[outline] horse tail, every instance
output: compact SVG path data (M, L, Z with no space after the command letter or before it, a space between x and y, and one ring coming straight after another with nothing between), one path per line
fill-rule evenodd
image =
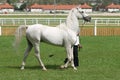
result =
M27 25L21 25L16 29L15 36L15 41L13 45L14 47L18 47L21 41L23 35L28 27Z

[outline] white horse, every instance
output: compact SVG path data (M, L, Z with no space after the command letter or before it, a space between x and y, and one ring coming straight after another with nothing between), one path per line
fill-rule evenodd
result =
M40 51L39 46L40 42L47 42L55 45L59 45L65 47L67 55L68 60L65 64L60 67L65 68L67 67L70 62L71 64L71 66L76 70L78 69L74 66L73 59L73 45L75 44L76 40L76 35L80 32L79 23L78 19L83 19L85 21L89 21L91 20L91 16L90 18L85 12L84 13L80 7L76 7L78 8L73 8L69 13L65 22L55 27L50 27L46 25L38 24L31 25L27 26L28 25L23 25L19 26L17 30L16 31L16 39L15 43L17 46L20 41L22 36L23 30L24 28L26 31L26 37L28 44L28 46L25 51L23 60L21 69L23 70L24 68L26 59L28 55L32 48L33 47L34 47L35 55L37 58L43 69L43 70L47 70L42 61L40 55Z

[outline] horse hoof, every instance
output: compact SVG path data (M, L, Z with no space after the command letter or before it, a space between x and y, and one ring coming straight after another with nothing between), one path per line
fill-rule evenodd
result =
M75 68L74 66L74 70L77 70L76 66Z
M62 65L61 64L60 69L64 69L68 67L64 66L66 65Z
M47 69L45 68L41 69L44 71L47 71Z
M21 70L24 70L24 67L21 67Z
M64 69L65 67L66 66L62 65L61 64L60 69Z

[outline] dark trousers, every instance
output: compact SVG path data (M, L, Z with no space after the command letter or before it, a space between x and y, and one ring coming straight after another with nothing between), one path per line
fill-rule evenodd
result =
M79 62L78 55L78 46L76 45L74 45L73 50L74 63L75 66L79 66ZM64 61L64 63L66 63L68 59L67 57Z

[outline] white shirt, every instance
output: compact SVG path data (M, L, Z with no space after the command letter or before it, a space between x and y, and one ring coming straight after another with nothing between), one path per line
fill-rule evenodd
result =
M76 45L80 44L79 43L79 36L77 36L77 40L75 44Z

